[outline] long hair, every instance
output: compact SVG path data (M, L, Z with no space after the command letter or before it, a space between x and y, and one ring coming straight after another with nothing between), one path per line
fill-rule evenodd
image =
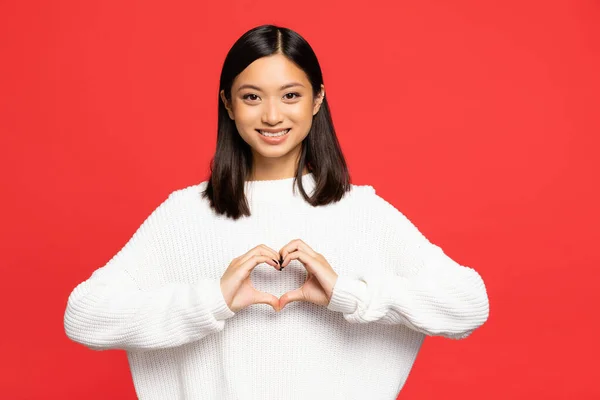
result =
M302 142L301 153L293 183L297 184L304 199L313 206L323 205L339 201L350 188L350 175L337 138L326 97L324 98L318 111L314 116L309 133ZM216 151L211 161L210 169L211 173L206 188L202 193L202 198L208 198L211 207L218 214L224 214L236 220L242 215L249 216L250 211L244 190L246 179L252 168L252 155L250 147L239 135L234 121L230 119L224 104L219 95L218 104L218 125ZM262 25L247 31L235 42L225 58L220 77L219 93L223 90L228 101L231 101L231 90L234 79L249 65L259 58L276 54L282 54L304 71L313 88L313 99L319 93L323 79L321 68L313 50L306 40L293 30L272 25ZM315 189L310 198L302 186L302 173L305 167L315 175Z

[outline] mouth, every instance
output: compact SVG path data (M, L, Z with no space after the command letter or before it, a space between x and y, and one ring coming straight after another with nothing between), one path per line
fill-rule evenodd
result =
M277 137L281 137L287 134L292 129L290 128L286 129L284 129L276 131L268 130L269 131L264 130L256 129L257 132L263 136L268 137L272 137L276 138Z

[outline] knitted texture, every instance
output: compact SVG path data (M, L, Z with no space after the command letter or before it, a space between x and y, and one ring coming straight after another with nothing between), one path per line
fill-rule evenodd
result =
M457 263L426 238L401 212L377 194L371 185L354 185L340 202L316 208L305 202L291 178L244 183L252 216L234 220L215 214L200 196L208 181L174 191L145 220L121 250L70 292L64 316L65 334L72 340L95 350L121 349L126 351L137 396L141 399L217 399L221 400L272 399L355 399L394 400L404 385L426 335L464 339L488 319L489 305L484 281L474 269ZM256 304L234 313L228 308L220 288L220 279L232 260L262 243L277 251L293 239L300 239L325 257L338 276L328 307L294 301L277 313L270 305ZM279 296L302 285L307 273L300 260L294 260L281 272L266 263L259 264L250 274L254 288ZM311 195L315 186L315 177L310 173L302 177L303 188Z

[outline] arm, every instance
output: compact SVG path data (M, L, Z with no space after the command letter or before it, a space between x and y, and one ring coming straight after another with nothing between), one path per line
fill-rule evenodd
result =
M487 320L489 313L489 304L485 285L480 275L473 269L459 264L447 256L440 247L433 244L397 209L379 196L370 188L371 223L381 226L381 250L388 268L396 273L385 273L375 270L353 277L342 275L338 276L328 308L333 311L342 312L346 320L352 323L363 323L374 322L386 324L402 324L423 334L458 339L466 338Z
M70 339L94 350L121 349L129 351L134 350L157 349L173 347L198 340L212 333L220 331L224 328L224 320L235 315L227 306L222 295L219 279L204 279L192 284L174 283L143 290L138 283L139 275L154 273L153 265L167 261L166 253L177 205L177 197L173 192L143 223L124 247L104 266L98 269L85 281L76 286L69 296L64 317L64 326L66 334Z

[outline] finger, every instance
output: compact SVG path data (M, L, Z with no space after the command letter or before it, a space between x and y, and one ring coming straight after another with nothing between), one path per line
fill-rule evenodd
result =
M283 246L279 252L279 253L283 262L288 254L294 251L300 250L309 255L313 257L317 257L317 254L310 246L300 239L294 239L284 246ZM284 265L282 262L282 266L288 266Z
M269 255L253 254L242 264L242 268L248 273L261 263L266 263L273 266L275 269L279 270L280 268L279 264L272 259Z
M265 245L262 244L250 250L241 257L241 263L244 263L254 255L261 255L266 256L271 255L271 259L277 264L279 259L279 254L272 249ZM280 270L279 266L277 266L276 269Z
M306 270L312 272L313 266L316 260L305 252L301 250L295 250L287 255L282 263L282 267L286 267L293 259L297 259L305 266Z
M303 301L305 300L304 295L302 291L302 287L295 289L286 293L280 297L279 302L279 309L281 310L288 304L292 302L299 301Z
M260 247L261 248L271 253L273 260L274 258L277 262L279 260L280 254L276 251L270 247L264 244L261 244Z
M256 290L255 291L254 299L253 303L256 304L265 304L269 305L276 311L280 311L279 298L269 293L264 292Z

